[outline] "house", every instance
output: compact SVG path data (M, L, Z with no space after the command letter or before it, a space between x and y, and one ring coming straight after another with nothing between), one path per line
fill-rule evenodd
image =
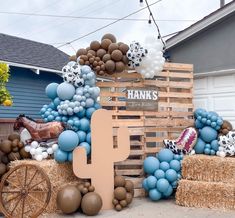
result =
M232 122L235 128L235 2L233 1L217 10L167 40L167 55L170 61L175 62L190 63L194 65L194 102L195 108L199 107L218 112L223 118Z
M33 118L40 118L39 112L42 106L50 101L45 94L45 88L49 83L54 82L61 83L62 79L60 75L62 67L68 62L69 56L56 48L50 45L37 42L4 34L0 34L0 61L9 64L10 70L10 78L7 87L13 97L13 107L6 107L0 106L0 123L5 121L9 122L15 119L18 115L23 113Z

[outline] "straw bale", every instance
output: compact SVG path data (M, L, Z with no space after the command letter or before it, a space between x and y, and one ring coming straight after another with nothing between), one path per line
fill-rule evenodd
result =
M177 189L176 196L176 203L179 205L188 207L211 208L230 209L235 210L235 184L224 183L218 182L208 182L198 181L184 180L180 180L179 185Z
M182 177L183 179L200 181L215 182L223 182L228 183L235 182L235 158L233 157L228 157L224 158L216 156L200 155L193 155L189 156L185 156L182 163Z
M61 210L57 209L56 200L57 192L63 187L69 184L73 184L77 185L78 183L82 181L74 175L73 172L71 163L65 163L59 164L54 160L50 159L52 160L44 160L40 162L33 160L20 160L11 162L10 168L14 168L16 166L24 164L32 164L41 167L45 172L49 178L49 179L51 183L51 198L49 203L45 211L44 212L49 213L53 213L60 212L60 211ZM42 194L38 194L34 196L41 201L44 201L45 197L46 196ZM16 182L17 178L13 175L14 176L11 180ZM37 189L40 190L41 186L37 186ZM31 207L37 207L37 205L31 205ZM37 177L37 182L40 181L40 176L38 179ZM30 172L31 176L34 172ZM21 177L20 173L18 176ZM29 179L33 176L30 177L29 173Z

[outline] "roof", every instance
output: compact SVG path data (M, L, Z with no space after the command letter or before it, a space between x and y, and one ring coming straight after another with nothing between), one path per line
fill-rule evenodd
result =
M174 47L179 44L195 35L200 33L201 31L205 30L214 25L220 21L230 16L234 13L235 13L235 1L233 1L229 3L213 12L195 23L183 30L178 33L166 41L166 49L170 49L170 48Z
M8 35L0 33L0 61L4 61L10 63L18 64L18 66L22 66L27 65L36 68L40 68L42 71L47 69L51 71L61 71L62 67L68 62L69 56L65 53L56 48L51 45L46 44L26 39Z

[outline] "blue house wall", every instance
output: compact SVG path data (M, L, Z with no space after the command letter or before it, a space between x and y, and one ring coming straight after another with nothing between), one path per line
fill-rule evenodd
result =
M16 118L20 114L25 114L31 117L36 119L41 118L39 112L42 106L49 103L50 99L46 96L45 91L46 86L52 82L62 83L62 78L58 75L54 73L46 72L42 72L38 75L31 70L30 69L14 67L10 67L10 78L8 84L7 82L7 87L13 97L13 107L6 107L0 106L0 118Z

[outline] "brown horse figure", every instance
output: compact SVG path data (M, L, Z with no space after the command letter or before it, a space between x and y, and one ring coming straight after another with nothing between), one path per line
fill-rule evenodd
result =
M38 123L33 119L23 114L22 114L18 116L14 124L14 130L18 130L21 128L19 127L24 127L28 130L31 135L32 139L37 141L39 142L46 141L46 140L58 138L58 137L63 130L65 129L65 125L61 122L53 121L55 122L42 123Z

